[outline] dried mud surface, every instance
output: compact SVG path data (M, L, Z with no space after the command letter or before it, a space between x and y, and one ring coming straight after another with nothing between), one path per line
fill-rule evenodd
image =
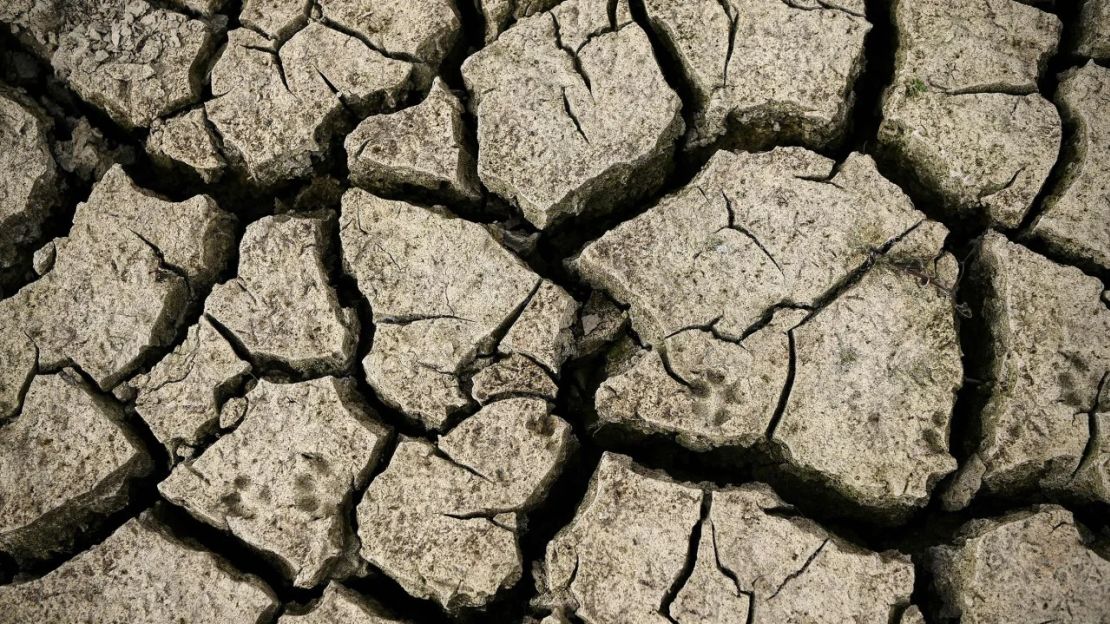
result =
M1110 66L1110 1L1089 0L11 0L0 12L0 624L238 622L260 624L840 624L1110 624Z

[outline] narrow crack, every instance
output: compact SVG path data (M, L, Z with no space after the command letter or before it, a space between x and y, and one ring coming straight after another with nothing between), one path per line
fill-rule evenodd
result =
M767 599L768 601L772 600L792 581L802 575L821 553L830 541L830 538L826 538L817 549L814 550L800 568L787 576Z
M592 85L589 77L582 65L577 51L572 49L563 42L561 32L561 27L558 20L553 12L549 12L554 30L555 42L558 48L564 51L570 58L574 69L583 82L588 92L592 93ZM565 87L563 87L564 101L566 100Z
M743 585L736 573L725 565L721 560L717 537L716 526L710 521L711 536L714 558L714 562L719 572L731 581L736 591L738 596L746 596L748 599L748 609L745 624L754 624L756 608L754 591L747 590L743 589Z
M1106 371L1099 381L1091 408L1086 413L1088 420L1088 438L1083 452L1080 457L1080 461L1070 476L1069 480L1074 480L1079 473L1092 462L1096 460L1095 451L1100 439L1100 424L1098 415L1102 402L1103 394L1107 388L1107 382L1110 377L1110 371Z
M727 194L722 190L721 195L725 202L726 208L728 215L728 224L726 229L730 229L742 234L750 240L770 261L773 264L783 277L785 277L785 273L782 267L771 253L753 233L736 221L735 214L731 200Z
M772 440L786 410L795 380L797 365L795 330L791 329L787 332L788 342L788 352L789 356L787 370L787 376L774 411L766 429L765 436L767 440Z
M739 16L734 10L731 4L730 0L717 0L718 5L720 6L729 22L728 40L728 44L722 72L722 86L727 88L728 84L728 69L733 55L737 30L739 22Z
M674 624L678 624L670 613L671 606L692 575L697 563L697 556L703 528L707 521L711 509L712 491L703 491L701 501L699 518L690 531L687 553L684 565L664 595L658 609L659 614Z
M148 239L129 227L126 229L148 247L158 260L160 268L181 278L190 292L190 298L194 296L192 283L188 274L184 269L167 261L161 249Z
M584 131L577 116L573 110L566 92L565 86L562 90L562 100L564 111L575 127L578 133L588 145L590 142L589 138Z

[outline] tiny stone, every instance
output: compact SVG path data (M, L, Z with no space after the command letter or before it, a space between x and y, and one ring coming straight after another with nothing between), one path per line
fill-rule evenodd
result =
M245 415L248 407L248 403L245 397L232 397L220 408L219 419L219 427L221 431L227 431L237 426Z
M591 291L590 296L582 308L580 314L580 325L581 337L576 348L576 356L581 357L593 355L614 341L628 326L628 314L619 307L611 298L600 291Z
M33 268L36 274L40 277L52 269L56 258L56 248L53 241L49 241L33 253Z

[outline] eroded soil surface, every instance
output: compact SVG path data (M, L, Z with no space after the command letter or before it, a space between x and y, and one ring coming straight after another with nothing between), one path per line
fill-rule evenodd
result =
M10 0L0 9L0 624L342 623L673 624L1110 624L1110 0Z

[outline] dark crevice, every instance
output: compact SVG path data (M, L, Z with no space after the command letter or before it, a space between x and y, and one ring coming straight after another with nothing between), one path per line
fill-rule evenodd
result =
M863 55L865 66L854 82L854 102L849 116L847 133L840 147L830 154L836 161L841 162L852 152L874 153L874 144L882 118L882 100L884 92L893 81L897 39L893 22L892 8L893 0L865 0L865 14L872 27L865 37Z
M727 88L728 84L728 70L733 54L737 29L739 21L739 17L735 12L730 4L730 0L716 0L729 21L728 44L722 74L722 86Z
M240 572L258 577L274 591L281 603L306 602L320 597L326 582L310 590L293 586L283 565L274 557L247 544L231 534L198 520L186 511L162 499L151 508L152 516L176 538L187 544L196 544L220 556Z
M787 333L788 340L789 356L786 380L782 389L774 412L768 424L765 436L768 440L773 440L777 428L786 410L794 383L797 365L796 358L796 345L794 331L790 329Z
M682 112L685 128L688 130L696 126L694 122L697 112L694 102L698 101L694 94L691 80L673 48L652 26L648 16L644 0L629 0L629 8L633 20L644 32L650 43L658 66L666 83L678 96L682 104ZM689 163L684 168L700 169L700 164ZM681 159L684 150L680 139L679 159ZM709 155L705 155L693 160L705 160ZM683 164L679 162L679 167L683 169Z

